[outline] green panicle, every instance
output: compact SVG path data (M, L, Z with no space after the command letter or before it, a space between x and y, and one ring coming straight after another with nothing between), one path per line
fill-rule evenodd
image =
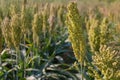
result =
M109 38L109 26L107 20L107 18L103 18L103 19L100 25L100 34L101 32L100 39L100 43L101 45L105 45L105 44L109 43L110 39Z
M58 22L60 25L61 26L65 25L64 24L65 18L65 9L64 5L60 5L60 7L59 7L57 16L58 18Z
M67 21L66 21L68 26L69 36L70 40L72 44L73 50L76 58L79 62L83 63L84 59L85 59L86 51L86 44L84 34L84 29L83 31L80 17L77 7L77 4L73 2L69 4L67 8L68 10L67 17Z
M113 48L112 47L108 47L105 45L101 45L98 53L97 51L94 56L93 54L93 58L92 56L93 60L93 63L92 61L93 65L95 65L98 70L101 71L101 75L103 75L102 79L100 80L119 80L120 78L119 72L120 70L120 55L119 51L113 50Z
M43 26L42 21L42 14L40 13L36 13L34 16L33 23L32 21L32 26L33 38L34 44L37 44L35 45L40 46L40 37L42 30L42 24Z
M48 26L49 22L48 24L49 12L49 8L48 10L49 5L47 3L44 7L42 14L43 18L43 25L42 30L45 38L46 33L48 29Z
M21 29L23 34L24 32L24 37L29 34L30 34L31 30L31 26L32 16L29 10L30 9L27 9L25 5L22 5L21 18Z
M7 45L7 47L11 48L13 44L12 45L12 40L11 35L12 37L11 31L12 29L10 25L10 21L8 17L5 17L5 18L2 22L1 26L2 34L4 38Z
M100 30L99 23L97 22L99 22L96 18L95 16L90 15L88 21L86 22L87 26L86 24L88 36L89 43L91 50L93 53L97 51L99 51L100 45Z
M50 7L50 13L49 18L48 22L49 20L49 30L50 34L52 31L53 33L57 22L57 17L56 19L57 15L57 6L54 6L52 3Z
M21 39L20 41L21 37L21 32L20 23L20 19L18 15L16 14L12 17L11 21L11 25L10 23L12 34L12 41L14 45L15 48L19 48L19 46Z

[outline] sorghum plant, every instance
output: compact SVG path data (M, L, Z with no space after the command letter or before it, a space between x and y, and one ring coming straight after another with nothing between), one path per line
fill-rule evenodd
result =
M96 19L96 16L90 15L88 21L86 23L87 30L89 43L91 50L93 53L97 51L99 51L100 43L100 31L99 33L100 29L99 24L98 22L100 21Z
M94 15L89 15L88 21L86 23L88 37L89 43L92 53L95 53L97 50L99 52L100 45L108 45L112 40L113 42L113 38L114 32L113 34L114 29L112 24L111 26L111 24L107 19L106 17L99 19L97 19L95 15L93 16Z
M80 16L77 8L77 4L73 2L68 5L67 22L69 32L69 36L70 40L71 41L75 56L76 57L78 61L82 63L84 61L86 52L86 48L85 44L86 44L84 36L84 29L83 31L82 26L80 22Z
M83 72L84 72L83 68L86 54L86 42L84 34L84 29L82 29L82 25L80 21L81 21L81 20L78 9L77 8L77 4L74 2L73 2L69 4L67 8L68 10L67 17L67 21L66 22L68 26L69 36L70 41L71 41L74 53L75 56L78 61L80 62L81 66L81 72L82 76L81 79L83 80Z
M7 45L7 47L11 48L12 44L12 37L11 39L12 33L11 35L12 29L10 25L10 19L7 17L6 16L1 25L2 34L4 38Z
M112 47L108 47L105 45L101 45L99 50L100 51L94 54L96 55L93 55L93 62L91 62L95 65L96 69L97 69L102 73L98 75L102 76L99 78L101 79L99 79L95 77L95 80L119 80L120 78L120 55L119 51L113 50L113 48Z
M49 33L55 32L54 31L55 28L54 28L56 25L57 17L56 19L57 14L56 16L57 10L53 4L51 4L50 7L50 13L48 21L49 21Z
M109 26L107 20L107 18L103 18L100 25L100 43L101 45L105 45L105 44L109 43L110 40L109 35Z
M27 5L26 0L25 1L25 3L23 3L21 11L21 29L23 34L24 32L23 36L24 34L24 40L29 34L30 36L31 31L31 27L32 19L32 15L26 5L26 3Z
M16 13L13 17L12 15L11 24L10 23L11 28L12 40L12 41L15 48L19 48L19 46L21 39L21 32L20 23L20 19L18 15Z
M46 37L46 33L48 29L48 23L49 25L48 21L49 15L49 9L48 11L49 4L46 4L44 7L42 14L43 18L43 24L42 31L44 35L44 37Z
M64 5L60 5L58 9L58 15L57 13L58 23L61 25L59 26L64 26L65 22L65 6Z
M32 23L32 28L33 36L33 40L35 45L40 46L40 39L42 31L42 25L43 27L42 20L42 14L41 13L37 13L34 15L34 19Z

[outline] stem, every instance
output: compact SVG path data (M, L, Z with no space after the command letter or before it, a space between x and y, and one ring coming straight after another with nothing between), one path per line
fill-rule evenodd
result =
M84 66L84 61L82 61L81 66L81 80L84 80L84 69L85 71Z
M16 53L17 51L16 56L16 64L18 67L19 63L19 48L16 48ZM16 80L18 80L18 70L16 70Z
M2 64L1 53L0 56L0 66L2 69Z
M25 60L25 56L24 55L27 53L24 53L23 54L23 71L22 75L24 79L25 77L25 73L26 75L25 70L25 64L26 64ZM23 42L24 40L24 45L26 45L25 38L26 40L26 34L25 33L24 38ZM26 51L25 47L23 48L25 51L26 52Z
M15 71L13 71L13 77L15 80ZM10 47L10 53L13 54L11 50L12 50ZM14 59L12 55L10 56L12 60L13 59ZM14 64L12 64L12 69L14 66Z
M81 63L81 80L83 80L83 67Z

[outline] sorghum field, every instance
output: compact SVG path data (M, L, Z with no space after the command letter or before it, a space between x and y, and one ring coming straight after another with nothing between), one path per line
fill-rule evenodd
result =
M120 0L0 0L0 80L120 80Z

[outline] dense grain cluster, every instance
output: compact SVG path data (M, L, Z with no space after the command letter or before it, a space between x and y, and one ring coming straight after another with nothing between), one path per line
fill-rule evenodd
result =
M88 36L88 44L86 44L85 39L84 31L85 31L82 27L83 25L81 24L85 22L80 20L83 18L81 18L77 9L77 5L73 2L68 5L67 22L68 29L69 33L70 40L72 44L73 49L76 59L81 63L85 60L86 54L86 45L88 45L90 46L90 50L93 54L92 55L92 61L91 65L88 66L91 71L92 69L92 73L95 80L111 80L109 79L115 80L119 80L120 76L119 75L120 67L119 69L120 62L119 60L120 56L118 51L112 50L114 49L101 45L109 45L112 40L113 42L113 32L111 32L113 26L113 24L111 28L111 24L106 17L103 17L99 19L98 16L91 14L88 15L86 20L85 21L86 29ZM91 66L92 65L94 66Z
M89 43L90 45L92 53L93 52L99 51L100 43L100 31L99 33L100 29L99 25L98 21L99 22L96 18L95 16L90 15L89 18L88 22L86 24L88 35Z
M68 7L67 20L69 35L69 37L72 44L73 49L75 56L79 62L83 62L85 58L86 50L86 44L84 34L84 30L82 29L82 25L80 21L81 21L79 13L77 8L77 4L73 2L69 4Z
M119 80L120 78L120 55L119 51L114 50L110 47L108 47L105 45L101 45L98 53L95 53L94 57L93 55L93 63L97 68L97 69L101 71L101 74L98 75L102 76L103 74L103 77L97 78L95 79L98 80L100 79L101 80L103 79L106 80L111 80L109 79L114 80Z

